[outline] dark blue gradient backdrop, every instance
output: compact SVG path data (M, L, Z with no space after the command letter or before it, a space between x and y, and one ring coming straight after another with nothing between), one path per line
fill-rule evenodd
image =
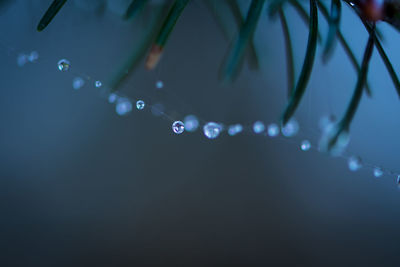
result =
M400 238L400 193L392 177L374 178L369 167L355 173L349 172L345 159L330 157L317 151L301 152L299 142L307 137L315 147L319 138L318 119L330 113L340 117L348 104L356 81L356 74L341 47L337 46L334 58L326 65L322 64L320 47L307 91L296 115L301 127L300 135L292 139L273 139L249 134L229 137L225 134L215 140L208 140L200 133L176 135L171 131L171 122L153 116L149 110L133 111L128 117L119 117L92 83L77 91L72 89L72 78L83 73L107 83L137 45L148 28L153 11L132 21L123 21L119 16L125 1L69 1L45 31L35 32L37 23L51 1L18 1L1 9L0 22L0 124L0 266L140 266L156 264L168 266L188 266L255 265L379 266L398 265ZM205 120L250 124L259 119L267 123L277 121L286 103L286 73L284 44L279 22L268 19L264 12L255 35L255 43L261 62L261 71L252 71L245 67L234 85L221 85L217 78L220 63L230 46L202 1L192 1L183 14L169 40L162 60L156 71L148 72L142 66L126 80L122 89L126 95L164 104L173 118L180 119L191 112ZM369 78L374 97L364 97L351 128L351 142L347 151L375 165L399 171L400 102L379 55L374 52ZM367 39L365 29L350 10L344 7L342 29L360 61ZM287 8L295 50L296 75L301 68L308 34L307 28L292 9ZM400 74L400 34L386 25L379 25L385 36L384 46L396 70ZM18 67L16 61L18 53L38 51L40 56L36 63ZM62 57L71 61L71 71L62 74L55 64ZM321 33L324 38L327 32L326 21L320 16ZM158 79L164 81L164 88L157 92L154 85Z

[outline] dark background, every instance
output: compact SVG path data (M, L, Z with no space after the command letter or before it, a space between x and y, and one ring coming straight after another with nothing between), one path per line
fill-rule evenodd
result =
M293 139L274 139L248 134L230 137L225 134L215 140L208 140L200 133L176 135L171 132L170 121L154 117L148 109L141 112L134 110L128 117L119 117L94 86L88 83L79 91L72 90L71 82L77 73L84 73L106 83L119 68L146 31L152 12L161 1L153 1L146 17L124 22L120 16L127 1L69 1L45 31L40 33L35 30L37 23L51 1L25 1L19 0L1 9L0 20L0 93L0 266L141 266L147 264L198 266L231 264L244 265L306 265L367 266L398 265L400 239L400 194L393 176L373 177L371 167L355 173L350 172L344 159L330 157L317 151L301 152L298 145L303 138L308 138L315 147L319 137L318 119L331 113L341 116L350 98L357 77L340 46L329 65L322 65L320 48L307 93L296 116L300 122L302 132ZM268 123L277 121L286 103L286 71L281 28L279 22L269 20L264 12L255 36L255 42L262 64L261 71L249 71L246 67L232 86L222 86L217 79L219 65L229 45L202 1L193 1L186 9L172 34L159 67L151 73L142 67L129 77L122 89L126 95L162 102L176 120L192 112L205 120L250 124L258 119ZM399 172L400 102L379 56L374 53L369 78L374 94L372 99L364 98L353 123L349 154L359 155L367 162ZM365 31L353 13L345 7L342 28L360 60L367 38ZM297 75L301 66L307 39L307 29L292 9L287 10L294 38ZM399 70L399 33L385 25L379 25L386 36L384 44L395 68ZM40 57L37 62L18 68L16 61L18 53L38 50ZM62 58L68 58L72 64L71 72L60 73L55 63ZM165 87L158 93L153 85L160 79L164 81ZM325 20L320 16L323 37L327 33ZM241 1L244 9L249 1Z

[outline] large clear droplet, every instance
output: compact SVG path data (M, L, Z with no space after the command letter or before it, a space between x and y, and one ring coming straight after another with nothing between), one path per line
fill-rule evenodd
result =
M98 80L95 81L95 86L96 88L100 88L102 86L102 82Z
M282 134L286 137L292 137L296 135L298 133L299 129L299 124L296 119L292 118L287 122L285 126L283 126L281 130Z
M300 145L301 150L306 151L310 150L311 146L311 144L309 140L303 140Z
M242 132L243 128L244 127L240 124L237 124L229 126L228 131L228 135L233 136L241 132Z
M377 167L376 166L373 170L373 173L376 178L378 178L382 176L383 174L383 170L381 168Z
M210 139L214 139L218 137L222 130L222 126L220 124L213 122L208 122L203 128L203 132L206 137Z
M351 156L348 160L348 167L350 171L355 171L359 170L362 166L362 162L360 158L356 156Z
M77 90L83 87L85 82L81 77L75 77L73 80L72 85L75 90Z
M275 137L279 135L280 130L278 125L274 123L272 123L268 125L268 130L267 128L268 136L273 137Z
M127 114L132 111L132 104L130 100L124 97L122 97L117 100L116 109L116 113L121 116L123 116Z
M185 130L189 132L193 132L197 130L199 126L199 122L196 116L192 115L187 115L184 119Z
M71 66L69 61L65 59L62 59L58 61L57 66L58 64L58 69L63 72L68 71L70 69L70 65Z
M183 133L185 129L185 126L183 122L181 121L175 121L172 125L172 129L174 133L179 134Z
M254 133L258 134L262 133L265 129L265 127L264 123L260 121L256 121L253 125L253 129Z
M139 110L143 110L145 106L145 102L142 100L138 100L136 103L136 108Z

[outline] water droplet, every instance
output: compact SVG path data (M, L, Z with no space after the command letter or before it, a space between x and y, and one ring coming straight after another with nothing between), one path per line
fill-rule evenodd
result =
M159 89L163 88L164 84L163 81L160 80L156 82L156 88Z
M28 60L32 63L36 61L39 57L39 53L36 51L32 51L28 56Z
M349 2L349 3L353 8L355 4L353 2Z
M253 129L254 133L258 134L262 133L265 129L265 127L264 123L260 121L256 121L253 125Z
M96 88L100 88L102 86L102 82L98 80L95 81L95 86Z
M132 105L131 101L127 98L123 97L119 98L118 98L116 106L116 113L121 116L123 116L127 114L132 111Z
M81 77L75 77L73 80L72 85L75 90L77 90L83 87L85 82Z
M282 134L286 137L292 137L296 135L298 133L299 129L299 125L296 119L293 118L288 121L285 126L283 126L281 130Z
M383 174L383 170L381 168L377 167L376 166L373 170L373 173L376 178L378 178L382 176Z
M117 94L113 93L112 93L110 94L109 94L108 98L108 102L110 103L114 103L119 98Z
M348 160L348 167L350 171L356 171L360 169L362 167L362 163L360 158L356 156L351 156Z
M142 100L138 100L136 103L136 108L139 110L143 110L145 106L145 102Z
M189 132L193 132L197 130L199 126L199 122L196 116L192 115L187 115L184 119L185 130Z
M210 139L214 139L218 137L222 130L222 126L220 124L213 122L208 122L205 126L204 124L203 131L205 136Z
M400 175L398 175L396 181L398 186L400 187Z
M324 132L323 132L319 143L319 147L321 151L328 152L333 156L340 156L346 149L350 141L350 137L347 131L342 131L338 137L335 144L331 144L332 139L336 134L338 130L338 126L337 125L333 125L333 126L326 128Z
M269 136L271 137L275 137L279 135L279 128L277 124L273 123L271 124L269 124L268 127L267 131Z
M28 59L27 55L23 54L19 54L17 58L17 65L20 67L24 66L28 61Z
M58 64L58 69L63 72L67 71L69 70L71 66L69 61L65 59L62 59L58 61L57 66Z
M319 121L319 126L321 131L323 132L331 130L334 126L336 119L334 115L328 115L321 117Z
M242 132L243 128L244 127L240 124L237 124L229 126L228 130L228 134L231 136L233 136L241 132Z
M181 121L175 121L172 125L172 129L174 133L179 134L183 133L185 129L185 126L183 122Z
M306 151L310 150L311 146L311 145L310 141L306 140L304 140L302 141L300 146L301 150Z

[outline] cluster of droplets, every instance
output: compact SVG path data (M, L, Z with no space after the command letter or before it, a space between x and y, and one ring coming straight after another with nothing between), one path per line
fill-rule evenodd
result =
M225 129L229 136L235 136L250 129L254 134L267 136L272 138L280 136L281 133L284 138L292 138L298 134L300 127L298 121L293 118L280 127L275 123L266 124L261 121L256 121L250 126L245 126L241 124L233 124L226 127L221 123L213 122L207 122L203 124L202 131L204 136L209 139L217 139ZM337 131L338 124L333 116L321 117L320 123L320 127L322 134L319 143L315 148L316 151L328 152L334 156L342 156L349 143L349 136L348 132L344 131L337 137L337 142L331 147L329 147L329 142ZM124 116L132 112L134 104L137 110L143 110L148 105L141 99L135 101L118 93L112 92L108 94L108 102L115 105L115 111L119 116ZM193 114L185 116L183 120L172 120L172 132L179 135L185 132L194 132L200 128L200 120ZM359 170L365 166L359 156L351 156L346 158L349 170L354 172ZM386 171L380 167L373 166L372 171L373 175L378 178L386 174L395 175L397 184L400 186L400 175L390 171ZM160 116L164 115L166 118L171 119L164 111L164 107L160 102L149 106L149 107L154 116ZM62 72L67 72L71 67L70 61L62 59L57 63L58 69ZM300 151L310 151L313 147L309 139L303 139L299 145ZM76 91L85 85L85 80L81 77L75 77L72 82L73 87ZM155 84L156 89L160 89L164 87L163 81L159 80ZM101 80L94 80L94 87L99 88L103 86ZM31 60L26 61L34 62L39 57L31 54Z
M243 126L240 124L235 124L230 126L229 125L228 131L228 135L233 136L238 134L243 131Z
M23 53L22 53L17 56L17 64L19 67L23 67L24 65L28 63L32 63L36 62L39 58L39 54L37 51L33 51L27 54Z

